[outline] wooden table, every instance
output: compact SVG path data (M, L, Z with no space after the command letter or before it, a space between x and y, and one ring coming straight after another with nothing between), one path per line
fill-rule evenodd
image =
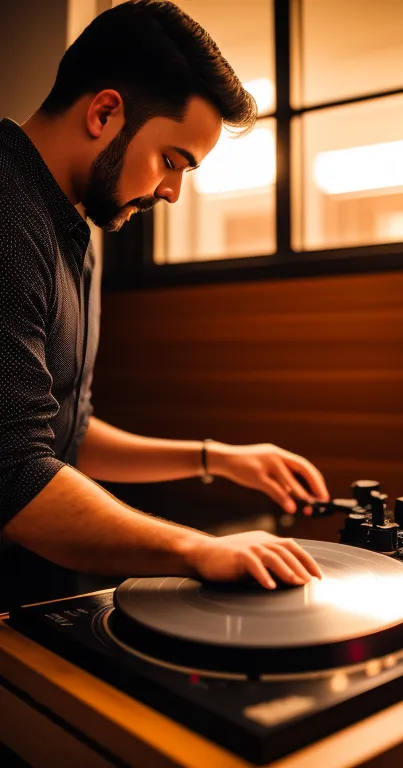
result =
M7 626L4 614L0 619L0 740L35 768L105 768L113 766L140 768L251 768L251 764L202 737L60 657ZM370 768L403 768L403 706L401 702L293 754L270 764L270 768L355 768L359 766Z

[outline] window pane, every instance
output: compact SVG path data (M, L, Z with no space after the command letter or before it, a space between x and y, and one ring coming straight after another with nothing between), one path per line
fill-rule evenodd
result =
M302 164L299 175L294 173L294 223L293 244L307 250L403 241L403 144L402 137L403 111L403 96L399 95L306 114L298 122L299 131L293 126L293 137L300 141L302 152ZM296 221L300 221L300 232L297 231Z
M297 67L297 61L293 61L293 107L305 106L403 87L403 0L301 0L302 6L300 19L302 36L301 45L296 38L298 24L296 19L299 0L293 0L293 49L300 52L294 57L302 56L301 67Z
M272 253L276 250L275 230L275 199L274 190L276 153L275 146L275 120L262 118L251 133L244 137L232 138L225 129L216 147L204 161L200 169L183 175L183 183L179 201L173 206L160 203L155 210L156 243L155 258L156 263L168 263L262 255Z

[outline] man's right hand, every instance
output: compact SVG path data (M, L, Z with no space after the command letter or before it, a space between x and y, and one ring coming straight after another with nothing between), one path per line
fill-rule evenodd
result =
M264 588L272 589L276 587L274 576L289 584L302 585L306 583L314 576L320 579L322 576L319 568L314 559L292 539L282 538L263 531L252 531L219 537L201 537L191 538L186 542L184 554L187 563L193 575L209 581L235 581L252 575Z

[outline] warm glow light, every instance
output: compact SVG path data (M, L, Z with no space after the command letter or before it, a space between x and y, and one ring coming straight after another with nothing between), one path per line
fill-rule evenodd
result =
M329 686L331 690L337 693L345 691L349 685L349 680L348 675L343 672L335 672L331 677L329 681Z
M396 213L398 212L385 215L379 217L378 224L378 233L381 239L394 241L403 239L403 213Z
M365 664L365 672L368 677L372 677L377 676L381 672L382 668L382 659L372 659Z
M339 194L403 186L403 141L390 142L319 153L313 162L313 178L316 185L319 189L328 194Z
M201 168L195 172L195 189L202 194L211 194L266 187L274 183L276 162L275 153L275 144L273 132L267 128L257 128L247 135L238 139L231 137L225 128L216 146L203 162Z
M259 114L263 114L274 109L274 87L272 82L267 78L257 78L243 83L243 87L253 96L257 104Z
M320 581L314 578L309 584L313 605L321 604L330 605L343 611L366 618L375 618L385 622L401 621L403 606L403 575L378 579L371 574L347 578L345 582L327 577Z

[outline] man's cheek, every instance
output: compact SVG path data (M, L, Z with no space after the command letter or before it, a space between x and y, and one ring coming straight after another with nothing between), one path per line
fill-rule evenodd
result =
M156 158L152 158L147 162L140 162L126 169L126 173L122 178L122 184L126 193L123 199L128 200L153 195L155 190L161 182L163 177L162 169L160 164Z

